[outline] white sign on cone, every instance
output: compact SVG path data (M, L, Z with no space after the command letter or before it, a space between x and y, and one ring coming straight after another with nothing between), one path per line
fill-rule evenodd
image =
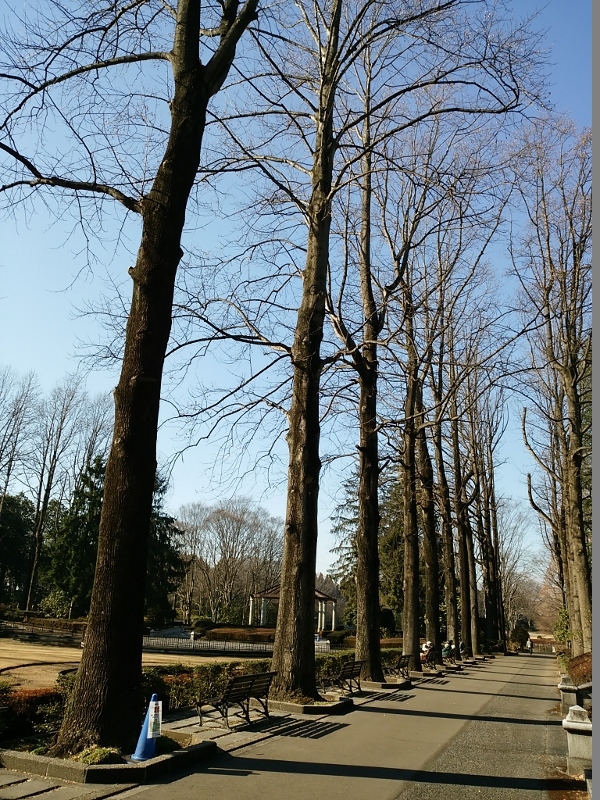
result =
M147 737L149 739L161 737L162 709L162 701L155 701L150 703L149 712L149 719Z

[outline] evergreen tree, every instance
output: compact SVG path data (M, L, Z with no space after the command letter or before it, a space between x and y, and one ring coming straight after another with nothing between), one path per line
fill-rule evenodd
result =
M392 477L382 475L379 488L380 497L379 506L381 518L379 528L380 586L380 597L382 604L389 606L396 620L402 620L403 600L403 568L404 550L403 527L403 503L402 486L398 477L395 473ZM332 532L338 543L331 551L338 557L328 572L339 585L340 593L347 603L343 619L348 624L356 624L356 573L357 555L355 539L358 523L358 500L357 496L358 477L355 472L344 484L344 498L333 514Z
M146 587L145 594L145 614L149 624L155 627L162 625L173 620L174 614L169 597L176 589L184 575L184 565L174 541L178 532L174 525L175 519L164 512L164 500L168 483L158 475L156 482L151 516Z
M96 457L87 466L80 476L68 510L64 517L48 535L48 542L45 558L47 565L42 578L42 584L46 584L49 588L59 589L71 599L71 616L80 616L88 614L96 560L98 536L103 491L105 464L101 457Z
M404 545L403 504L403 493L402 484L396 474L390 479L380 481L380 513L381 517L379 546L381 579L381 591L384 602L391 608L397 621L402 620L403 608Z
M329 575L338 584L340 593L346 604L342 619L346 625L356 625L356 577L357 559L356 536L358 524L358 499L357 495L358 477L356 471L343 483L344 499L336 508L333 514L333 523L331 531L338 544L331 550L336 556L336 560L329 570Z
M85 616L89 610L97 554L98 536L104 484L105 462L101 457L95 457L80 476L68 510L48 535L48 545L45 557L45 569L42 583L49 591L59 589L72 600L71 616ZM163 624L173 617L169 596L174 590L181 573L181 561L174 543L175 531L173 518L164 513L163 507L167 484L158 476L153 501L147 567L147 575L145 599L145 612L151 625Z
M9 603L18 600L27 579L29 564L28 554L31 548L35 514L35 505L21 492L17 496L6 495L3 500L2 508L0 512L0 602Z

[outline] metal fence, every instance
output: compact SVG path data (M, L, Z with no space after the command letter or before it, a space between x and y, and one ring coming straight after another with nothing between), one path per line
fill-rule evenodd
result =
M79 632L72 632L63 628L56 628L28 623L24 623L8 621L2 621L0 624L0 635L5 635L26 640L35 640L40 639L49 640L67 641L76 645L82 640L82 634Z
M543 643L533 642L533 651L540 653L555 653L556 651L555 645L550 643Z
M273 644L269 642L249 642L200 639L193 640L190 638L174 637L143 636L143 649L178 650L183 650L193 652L217 652L272 653Z
M188 636L143 636L143 648L149 650L213 654L217 653L272 654L273 650L273 642L249 642L229 640L193 639ZM77 646L82 640L82 634L68 632L63 629L38 626L34 624L4 621L0 623L0 633L12 637L31 641L44 640L48 642L67 643ZM342 649L337 645L333 645L327 640L315 641L315 653L326 653L336 649Z
M150 650L155 649L161 650L184 651L192 653L266 653L271 654L273 650L273 642L249 642L225 640L195 639L180 637L143 636L143 647ZM331 647L328 641L315 642L315 652L320 653L330 652Z

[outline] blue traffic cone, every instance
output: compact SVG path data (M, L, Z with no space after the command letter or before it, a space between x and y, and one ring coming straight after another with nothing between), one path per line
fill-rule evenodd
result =
M131 759L135 761L144 761L154 757L156 750L156 738L148 738L150 710L152 703L158 700L157 694L153 694L150 701L138 741L136 749Z

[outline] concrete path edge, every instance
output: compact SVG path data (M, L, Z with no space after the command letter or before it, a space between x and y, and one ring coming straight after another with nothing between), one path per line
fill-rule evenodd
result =
M138 763L88 765L64 759L60 759L11 750L0 749L0 765L6 769L79 783L108 784L142 784L157 777L178 772L193 765L204 762L216 754L217 746L214 741L206 741Z

